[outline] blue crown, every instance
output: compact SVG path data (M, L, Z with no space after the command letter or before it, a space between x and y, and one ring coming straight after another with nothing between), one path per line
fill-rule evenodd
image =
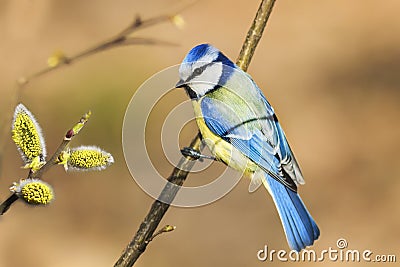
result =
M197 61L204 56L208 54L212 56L213 60L213 62L221 62L225 65L227 65L233 67L235 66L233 62L228 59L225 55L216 48L213 46L209 44L200 44L191 49L189 53L188 53L183 61L183 63L189 63Z

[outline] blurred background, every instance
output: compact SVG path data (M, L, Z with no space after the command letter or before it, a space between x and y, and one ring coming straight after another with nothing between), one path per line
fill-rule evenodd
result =
M128 25L136 13L145 18L173 12L190 2L175 0L100 0L96 1L2 0L0 4L0 127L3 156L0 183L0 200L9 196L8 187L15 181L27 176L18 153L10 137L10 120L17 101L22 101L36 116L43 129L49 154L56 149L66 130L90 108L93 114L85 129L73 140L72 146L95 144L112 153L116 163L104 172L66 174L61 167L51 169L44 177L55 188L56 200L46 208L32 208L18 201L0 220L0 266L62 267L67 266L112 266L133 235L154 201L139 188L130 175L124 160L121 142L122 125L125 110L136 89L149 77L162 69L179 63L192 46L204 42L212 43L235 61L260 1L200 1L180 13L186 22L181 30L169 23L164 23L137 33L137 36L155 38L179 44L179 46L128 46L99 53L31 81L18 95L14 85L16 79L45 67L47 58L56 50L72 55L115 34ZM398 124L400 113L400 36L399 1L389 0L380 2L369 0L290 1L278 0L248 71L263 90L275 109L299 161L306 179L306 185L300 188L301 196L321 229L321 236L313 248L317 251L335 247L338 238L346 238L349 249L370 250L377 254L396 254L400 258L400 196L400 128ZM171 208L160 225L171 224L178 227L175 231L155 238L135 266L260 266L272 263L258 261L256 253L266 245L276 250L288 248L276 210L264 189L248 194L248 180L242 180L234 190L219 201L199 208ZM172 169L157 145L160 141L160 125L155 124L147 129L149 140L154 141L149 152L160 172L167 177ZM187 185L202 184L201 179L208 182L220 172L221 165L215 162L209 170L188 178ZM187 145L196 132L196 125L189 124L179 137L182 146ZM181 90L164 106L159 122L176 103L187 99ZM323 266L340 266L346 263L325 261ZM299 263L308 267L316 263ZM275 261L276 266L289 264Z

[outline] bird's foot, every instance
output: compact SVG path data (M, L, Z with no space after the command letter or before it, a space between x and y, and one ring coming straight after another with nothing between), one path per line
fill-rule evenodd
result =
M193 148L189 147L184 147L181 151L182 155L190 157L194 159L195 160L200 160L202 163L204 159L217 160L215 157L201 154L201 152Z

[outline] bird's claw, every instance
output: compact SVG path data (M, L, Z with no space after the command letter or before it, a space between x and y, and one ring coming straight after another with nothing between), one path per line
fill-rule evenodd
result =
M193 148L189 147L184 147L181 151L182 155L189 157L190 157L195 160L200 160L198 161L203 162L204 159L216 160L216 158L215 157L201 154L201 152Z

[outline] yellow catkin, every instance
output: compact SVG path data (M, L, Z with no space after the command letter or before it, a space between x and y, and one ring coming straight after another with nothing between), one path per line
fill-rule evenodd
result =
M31 162L35 158L41 156L45 156L44 140L41 134L41 130L31 113L21 104L17 106L14 117L12 128L12 138L19 150L25 162Z
M54 197L53 189L46 183L38 179L23 179L18 183L14 183L14 186L10 188L12 192L14 192L22 199L29 204L38 205L45 205L51 202Z
M68 167L77 170L100 170L105 169L109 165L113 163L113 159L112 155L98 148L93 146L89 147L82 146L71 150L70 155L68 161Z

